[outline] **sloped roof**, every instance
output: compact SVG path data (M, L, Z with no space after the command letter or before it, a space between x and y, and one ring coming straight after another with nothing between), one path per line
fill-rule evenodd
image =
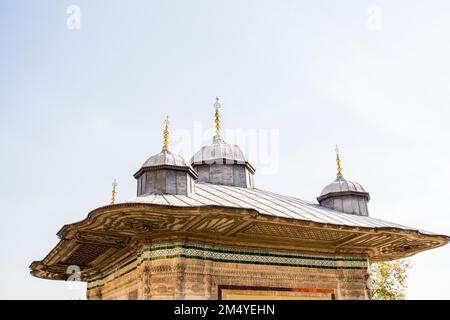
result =
M423 234L434 235L433 233L374 218L365 216L360 216L341 212L326 208L316 204L292 197L282 195L256 188L248 188L200 183L196 183L195 188L195 193L189 196L181 195L153 194L137 197L125 203L136 203L182 207L220 206L225 207L248 209L252 209L257 211L261 214L277 217L294 219L311 222L346 226L353 227L378 228L394 228L418 231Z
M259 189L196 183L195 194L188 196L179 195L153 194L138 197L126 202L103 206L91 211L84 220L64 226L58 233L61 240L42 261L34 261L30 266L32 274L37 277L49 279L67 279L67 265L82 265L82 281L95 278L110 267L111 261L119 261L132 252L135 236L147 239L164 239L169 233L175 236L188 237L210 241L212 236L217 241L233 246L250 246L283 250L295 248L295 251L302 252L367 256L373 261L397 259L413 255L419 252L445 245L450 238L445 235L439 235L375 218L344 213L323 207L317 204Z

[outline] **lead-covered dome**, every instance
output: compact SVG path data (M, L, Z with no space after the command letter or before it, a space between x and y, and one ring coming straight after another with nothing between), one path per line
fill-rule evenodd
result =
M365 191L361 184L347 180L343 177L341 167L341 161L339 155L339 151L336 145L336 156L337 170L338 170L336 178L333 182L324 187L320 195L317 199L320 205L326 207L339 211L351 214L366 216L368 216L368 208L367 204L370 198L369 193Z
M157 154L152 156L144 162L144 163L141 168L153 167L160 166L171 166L186 167L188 166L185 161L180 155L174 154L168 151L164 150L161 151L161 152Z
M212 144L203 147L192 157L190 162L192 166L198 174L197 182L202 182L214 184L235 186L247 188L253 187L253 175L255 170L248 161L241 149L238 146L227 144L221 137L215 136Z
M202 147L191 159L190 163L198 174L198 178L197 182L202 182L214 184L234 186L248 188L253 188L253 175L255 170L250 164L241 149L236 145L232 145L227 143L222 139L220 129L220 117L219 113L220 105L218 97L214 105L215 111L215 123L216 133L211 144Z
M195 192L195 180L198 176L194 169L189 165L187 165L184 159L179 155L174 154L170 152L168 146L169 142L168 139L169 133L168 129L169 123L168 118L164 121L164 138L162 151L154 155L147 159L138 171L134 175L138 182L137 189L137 196L143 196L153 194L189 195Z
M203 146L190 160L191 165L207 164L211 164L236 163L244 164L248 163L248 162L242 150L236 145L232 145L227 143L221 138L215 137L210 145Z
M362 185L356 182L349 181L342 177L338 177L336 180L324 187L320 195L321 196L323 196L332 193L346 192L347 191L361 192L365 193L366 192L362 186Z

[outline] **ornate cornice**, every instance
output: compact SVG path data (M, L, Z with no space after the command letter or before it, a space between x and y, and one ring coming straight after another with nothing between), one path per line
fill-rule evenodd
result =
M444 245L450 240L448 236L426 234L416 230L408 230L396 228L378 228L354 227L284 218L260 214L255 210L223 207L219 206L179 207L138 203L126 203L105 206L94 210L88 214L87 218L77 223L66 225L57 233L62 240L42 261L34 262L30 267L34 276L50 279L64 279L68 277L65 271L69 265L77 265L81 267L82 278L89 279L106 271L111 264L124 259L131 254L135 254L144 243L151 243L185 240L194 240L198 242L219 244L237 248L257 248L299 253L368 257L371 261L397 259L413 255L419 252Z

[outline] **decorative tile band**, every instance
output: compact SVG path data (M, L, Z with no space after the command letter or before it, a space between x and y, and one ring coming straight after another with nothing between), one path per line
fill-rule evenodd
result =
M160 244L145 248L138 254L137 258L132 259L111 271L95 279L88 282L88 289L99 287L132 271L138 267L143 261L149 261L178 258L193 259L225 263L235 263L276 266L300 267L324 269L338 269L365 270L369 267L367 258L349 257L306 256L292 254L268 252L262 250L214 247L209 245L203 245L179 243L172 243L170 244Z

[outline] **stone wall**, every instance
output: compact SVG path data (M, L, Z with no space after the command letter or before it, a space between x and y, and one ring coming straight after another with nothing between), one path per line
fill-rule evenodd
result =
M111 271L88 282L87 299L202 299L253 298L270 297L284 299L368 299L366 287L367 259L363 257L348 257L314 256L295 253L261 251L256 249L228 248L188 243L166 243L143 247L135 257L119 266L112 266Z

